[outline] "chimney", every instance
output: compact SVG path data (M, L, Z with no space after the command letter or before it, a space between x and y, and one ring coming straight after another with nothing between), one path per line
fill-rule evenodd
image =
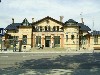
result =
M32 23L34 23L34 18L32 18Z
M65 16L60 16L60 22L62 22L64 17Z
M12 25L14 22L14 18L12 18Z
M83 14L82 16L83 12L81 12L80 17L81 15L81 20L82 24L84 24L83 17L82 18Z
M84 23L83 18L81 18L81 21L83 25Z

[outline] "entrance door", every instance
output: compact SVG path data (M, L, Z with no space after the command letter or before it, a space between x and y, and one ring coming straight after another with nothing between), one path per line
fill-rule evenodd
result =
M50 47L50 39L51 41L50 36L46 36L45 39L45 47Z
M45 46L48 47L50 47L50 40L46 40Z

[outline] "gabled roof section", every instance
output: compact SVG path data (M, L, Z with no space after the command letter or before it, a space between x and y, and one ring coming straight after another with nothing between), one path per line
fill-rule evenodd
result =
M80 25L80 30L85 31L91 31L91 29L87 26L81 23L78 23L79 27Z
M33 23L31 24L34 25L35 25L45 20L48 20L49 19L61 25L65 24L64 23L52 18L48 16L44 18Z
M25 18L22 23L21 26L30 26L30 24L26 18Z
M100 31L96 31L96 30L90 33L92 35L100 35Z

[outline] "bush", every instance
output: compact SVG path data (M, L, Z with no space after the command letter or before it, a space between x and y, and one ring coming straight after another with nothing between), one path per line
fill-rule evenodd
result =
M10 41L9 40L5 40L4 42L4 46L7 48L11 47L10 46Z

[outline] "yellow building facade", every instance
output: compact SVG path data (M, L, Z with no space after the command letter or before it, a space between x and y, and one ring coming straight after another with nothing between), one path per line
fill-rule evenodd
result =
M27 50L31 48L38 47L38 46L45 47L56 48L54 47L73 49L77 50L82 49L91 49L95 47L100 47L100 39L98 40L98 44L92 44L93 40L94 42L93 36L87 31L91 31L91 29L87 26L82 23L79 23L75 21L72 19L70 19L64 23L63 24L62 20L60 16L60 21L54 19L48 16L44 18L35 22L34 23L34 18L32 18L32 23L29 23L27 19L25 18L22 23L14 23L14 19L12 19L12 24L8 25L5 29L6 29L6 33L10 35L9 36L7 39L16 39L18 41L22 41L22 47L23 49L27 49ZM100 38L99 34L98 33L98 38Z

